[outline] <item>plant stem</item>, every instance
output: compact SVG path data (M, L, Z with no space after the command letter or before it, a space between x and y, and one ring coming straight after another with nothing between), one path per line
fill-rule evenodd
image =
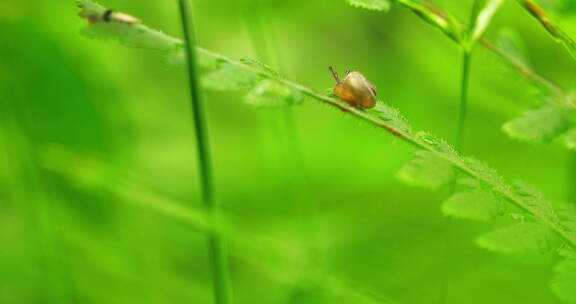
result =
M213 222L217 222L218 210L214 198L214 193L213 174L211 164L211 157L206 119L204 112L204 107L199 85L198 76L196 69L195 45L194 30L192 20L192 13L189 0L179 0L179 6L183 31L185 42L185 49L187 61L187 66L194 127L195 131L200 175L201 197L207 213L208 221ZM208 247L211 269L213 280L213 287L215 303L220 304L228 304L233 303L233 297L230 279L226 246L225 242L221 234L217 231L212 231L208 233Z
M459 21L449 16L448 13L428 2L424 5L419 2L412 0L397 0L398 4L412 11L419 17L433 26L439 29L448 37L456 43L461 44L463 39L459 29L461 25ZM576 108L576 103L572 97L560 87L552 81L535 72L529 65L508 54L504 50L485 38L481 38L480 41L485 48L500 56L525 77L532 82L538 83L546 87L559 96L572 108ZM556 41L561 42L572 56L576 60L576 43L573 39L560 29L538 5L529 0L517 0L526 10L538 20L553 37Z
M576 42L557 25L540 6L533 1L529 0L517 0L519 4L523 6L534 18L538 20L541 24L556 41L562 44L573 58L576 59Z
M553 81L546 78L537 72L524 61L510 54L504 50L498 47L494 43L484 38L479 40L483 46L505 60L525 78L530 81L543 86L556 95L569 107L576 108L576 105L572 99L569 92Z
M471 62L471 52L468 50L464 50L463 54L462 67L462 71L460 89L460 103L459 108L458 123L456 131L455 146L457 150L461 150L463 143L463 138L464 134L467 115L468 104L469 94L469 85Z
M454 142L457 150L461 150L463 144L463 140L466 122L468 107L469 84L471 61L471 50L465 47L464 46L463 51L462 71L460 87L460 99L457 128L456 129ZM446 303L447 299L449 270L451 261L452 243L452 237L451 232L452 222L450 218L446 218L446 223L444 257L444 262L445 272L441 278L440 299L439 303ZM456 175L453 180L449 191L449 195L455 194L458 175Z
M449 18L446 13L431 4L427 2L423 4L419 1L411 0L397 0L397 3L409 9L425 21L430 24L437 28L456 43L460 43L462 38L459 31L460 25L456 23L453 19Z
M480 7L481 1L475 0L474 1L470 17L470 24L467 32L465 41L462 44L463 53L461 82L460 87L460 100L458 124L456 132L455 142L455 146L457 150L461 151L463 143L467 114L469 95L469 87L471 64L471 57L474 45L472 34L475 30L477 17Z
M461 44L463 54L462 61L460 91L460 100L458 118L458 122L454 141L455 147L458 151L462 150L468 110L470 74L471 68L471 58L474 45L473 34L475 30L477 17L480 6L480 0L474 0L470 20L470 24L464 40ZM452 236L451 232L452 224L451 218L446 220L445 243L444 272L441 282L440 303L446 303L448 292L448 278L450 274L450 268L452 257ZM449 192L451 196L455 193L458 176L456 173Z

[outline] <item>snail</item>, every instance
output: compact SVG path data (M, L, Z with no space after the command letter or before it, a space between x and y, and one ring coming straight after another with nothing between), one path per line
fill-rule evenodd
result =
M122 23L131 24L140 23L141 21L135 17L130 15L119 12L116 12L111 9L108 9L103 13L102 18L105 22L109 22L114 21Z
M334 94L352 106L367 109L375 107L377 91L375 86L364 77L360 72L352 71L353 72L348 71L346 72L343 80L341 81L337 72L336 73L332 67L328 67L337 82L333 89Z

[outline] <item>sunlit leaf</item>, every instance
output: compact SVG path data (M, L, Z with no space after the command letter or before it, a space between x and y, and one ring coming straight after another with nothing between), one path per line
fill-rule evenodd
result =
M508 254L520 254L543 253L547 253L557 248L558 244L558 238L546 227L537 223L524 222L512 225L499 230L490 232L478 238L477 242L481 247L498 252Z
M302 103L304 97L301 92L289 88L275 81L269 80L263 80L245 96L245 101L250 104L259 107L282 106L298 104Z
M572 113L565 106L558 104L549 104L526 111L518 118L507 123L503 126L503 130L511 137L530 142L549 142L570 128L573 124Z
M464 179L459 182L466 188L461 191L456 193L443 203L442 207L442 211L446 214L451 216L475 220L485 221L493 218L501 213L503 206L500 198L480 184L477 180L471 179Z
M554 294L561 300L565 303L570 304L576 304L576 253L571 250L565 250L564 253L565 259L558 264L555 269L555 274L552 280L551 284L551 288Z
M258 75L250 71L228 63L220 63L218 67L215 71L209 73L202 78L202 84L207 88L217 90L237 90L246 89L252 87L259 79Z
M421 151L416 151L412 159L403 166L398 173L399 178L408 184L428 188L435 189L447 184L453 179L455 172L454 168L447 162L439 158L430 152L419 150Z
M497 170L490 166L486 163L473 157L464 157L464 161L468 168L476 173L476 175L485 180L491 181L494 184L498 185L502 185L506 183L504 179L498 174Z
M377 113L378 117L384 120L394 127L400 130L400 131L410 133L412 130L409 124L405 118L401 114L397 109L379 102L375 109Z
M525 203L527 208L529 208L531 212L539 215L539 216L547 218L551 220L555 220L556 212L551 205L549 201L545 198L543 194L532 186L520 181L516 181L513 185L512 190L516 196L520 197Z
M454 147L444 140L428 132L421 131L417 133L418 138L419 138L427 144L431 146L434 150L443 153L447 157L455 161L459 161L460 157Z
M254 68L262 72L269 73L274 75L278 75L280 74L269 66L263 63L262 62L252 58L241 58L240 61L245 64Z

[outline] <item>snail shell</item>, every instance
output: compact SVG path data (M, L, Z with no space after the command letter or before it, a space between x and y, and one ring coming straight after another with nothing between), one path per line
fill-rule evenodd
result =
M347 73L342 81L339 80L337 73L330 68L338 83L334 86L333 93L340 98L352 106L361 107L367 109L375 107L377 91L375 86L370 82L359 72L354 71Z

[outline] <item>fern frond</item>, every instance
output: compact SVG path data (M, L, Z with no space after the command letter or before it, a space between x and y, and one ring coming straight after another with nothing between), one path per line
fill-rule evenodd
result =
M503 130L511 137L529 142L549 142L565 132L574 125L573 114L571 110L560 104L548 104L526 111L519 117L507 123L503 126Z
M503 1L497 0L492 0L486 5L484 9L479 15L476 22L476 26L472 35L472 41L479 40L485 48L499 56L526 78L539 86L545 88L556 95L559 105L565 105L569 107L566 111L569 112L576 109L576 103L573 97L565 90L550 80L538 73L531 67L527 64L525 59L509 44L515 42L509 39L503 43L495 44L485 38L481 38L482 34L485 30L498 8L502 5ZM462 33L462 23L453 17L447 12L435 6L428 2L425 5L418 1L412 0L397 0L398 4L411 10L417 15L427 22L438 28L447 36L458 44L465 46L469 43L466 38ZM556 26L544 12L536 5L532 1L526 0L517 0L521 3L539 19L542 24L548 29L552 29L553 36L563 43L574 57L576 55L576 43ZM527 138L528 140L541 141L543 137L548 137L544 134L533 136L522 133L521 126L508 125L507 127L514 136L518 138ZM546 131L550 134L550 128ZM537 137L533 140L529 137ZM557 124L563 123L558 120ZM548 123L552 122L548 119Z
M206 74L202 79L202 83L206 88L216 90L244 90L252 87L260 80L260 76L253 72L225 62L221 62L214 70Z
M464 189L461 190L455 193L442 204L442 210L444 214L451 216L473 220L486 221L504 213L505 206L500 196L492 192L490 188L473 179L466 178L460 180L459 183Z
M444 141L428 133L415 133L407 131L405 127L399 127L400 122L395 119L393 124L390 119L384 120L376 113L361 110L351 106L340 100L317 92L305 86L281 77L277 74L227 57L202 48L197 48L198 55L210 57L218 61L222 61L242 69L255 73L263 79L271 79L314 100L342 110L351 116L382 128L391 134L420 150L427 151L427 154L435 157L448 163L465 174L481 183L488 185L492 191L514 206L532 216L534 221L539 223L555 233L567 246L576 248L576 237L567 230L553 210L548 208L549 204L538 195L539 199L534 199L534 192L522 191L510 185L493 169L483 163L472 158L463 158L459 156L455 149ZM178 39L161 35L155 35L149 41L167 39L167 41L157 41L161 45L170 42L178 41L174 45L182 45ZM119 31L115 28L109 28L115 36L132 35L131 31ZM157 32L142 25L141 29ZM89 27L97 26L98 22L89 25ZM84 14L89 16L90 12L85 10ZM98 10L91 14L99 14ZM128 24L123 24L129 27L134 25Z
M443 159L428 151L419 150L415 152L411 160L402 167L398 173L398 177L405 183L426 188L435 189L439 188L451 182L455 175L455 171L452 165Z
M245 95L245 101L249 104L259 107L272 107L292 105L296 105L302 103L305 97L298 91L290 88L275 81L267 79L262 81Z
M526 206L530 209L530 213L531 213L542 218L546 218L550 220L555 222L560 223L558 215L556 211L548 200L544 196L541 192L532 186L525 183L521 181L514 181L512 189L513 193L518 197L522 198Z
M490 232L478 238L477 242L481 247L498 252L509 254L529 254L533 253L540 254L545 254L557 249L560 243L557 236L546 227L538 223L533 223L528 222L524 223L519 223L506 227L502 229Z
M555 273L551 284L551 288L555 295L565 303L570 304L576 304L576 252L572 250L564 250L560 253L566 258L556 266Z
M412 133L412 129L405 117L402 116L398 109L392 107L381 102L375 107L376 114L379 118L387 122L391 125L400 130L406 133Z

